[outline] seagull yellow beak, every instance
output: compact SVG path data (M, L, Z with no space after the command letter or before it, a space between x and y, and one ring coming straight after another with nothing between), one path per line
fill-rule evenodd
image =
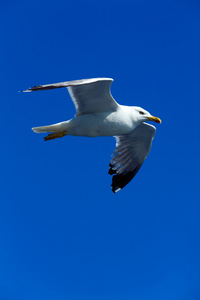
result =
M152 116L150 117L146 117L151 121L153 121L157 123L161 123L161 119L157 117Z

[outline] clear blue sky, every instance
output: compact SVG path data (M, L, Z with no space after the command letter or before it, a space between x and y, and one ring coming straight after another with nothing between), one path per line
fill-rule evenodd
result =
M145 0L103 1L29 0L8 1L0 0L0 71L1 93L0 220L0 300L42 300L46 299L71 300L200 300L200 259L199 146L200 76L200 2L196 0ZM22 94L17 92L34 85L94 77L113 77L112 95L120 104L140 106L162 119L162 125L158 124L156 134L150 154L139 172L131 183L116 195L111 192L111 176L107 175L109 160L115 146L114 138L78 138L69 136L49 142L43 142L43 135L32 133L31 127L49 124L69 119L76 113L73 104L65 89Z

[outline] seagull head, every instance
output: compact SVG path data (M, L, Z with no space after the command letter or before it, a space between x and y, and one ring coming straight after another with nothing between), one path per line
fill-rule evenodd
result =
M149 120L149 121L153 121L157 123L161 123L161 119L157 117L153 116L147 111L140 107L134 107L135 115L136 118L139 123L142 123Z

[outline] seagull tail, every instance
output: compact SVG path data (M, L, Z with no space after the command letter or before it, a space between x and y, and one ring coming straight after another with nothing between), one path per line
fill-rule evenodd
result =
M67 131L69 122L71 121L69 120L67 121L58 123L50 125L37 127L33 127L32 130L36 133L47 133L45 132L52 133L57 133L65 131Z
M59 132L60 129L58 125L56 124L52 125L37 127L33 127L32 130L36 133L42 133L51 132L55 132L53 133Z
M49 134L43 139L46 141L54 139L63 137L63 136L67 135L67 130L66 126L68 122L68 121L64 122L51 125L46 126L36 127L32 128L32 130L36 133L44 133L48 132ZM65 126L62 125L64 124Z

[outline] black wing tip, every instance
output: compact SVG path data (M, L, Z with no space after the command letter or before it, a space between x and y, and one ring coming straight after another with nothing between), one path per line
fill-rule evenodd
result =
M113 193L116 193L122 189L132 180L139 170L141 168L142 164L142 163L137 166L133 171L130 171L125 174L117 174L116 169L115 171L114 169L114 165L110 163L110 168L108 173L111 175L116 174L112 178L112 182L111 186Z
M116 174L116 171L114 169L114 165L110 163L109 166L110 167L108 173L110 175Z
M39 85L40 86L36 86L29 88L30 89L19 91L22 92L29 92L45 89L43 87Z
M111 185L112 191L114 194L121 190L123 188L121 188L117 186L113 187L113 184Z
M113 192L115 193L122 189L131 181L134 176L135 175L131 172L128 172L128 173L124 175L120 174L117 174L112 177L112 182L111 187Z
M19 91L19 93L27 92L31 92L32 91L31 88L30 89Z
M52 85L36 85L38 86L34 86L26 90L20 91L21 92L30 92L34 91L49 90L58 88L58 86ZM62 87L61 85L60 87Z
M30 92L34 91L43 90L51 89L53 88L49 87L48 88L44 86L40 85L36 86L34 86L24 91L25 92Z

